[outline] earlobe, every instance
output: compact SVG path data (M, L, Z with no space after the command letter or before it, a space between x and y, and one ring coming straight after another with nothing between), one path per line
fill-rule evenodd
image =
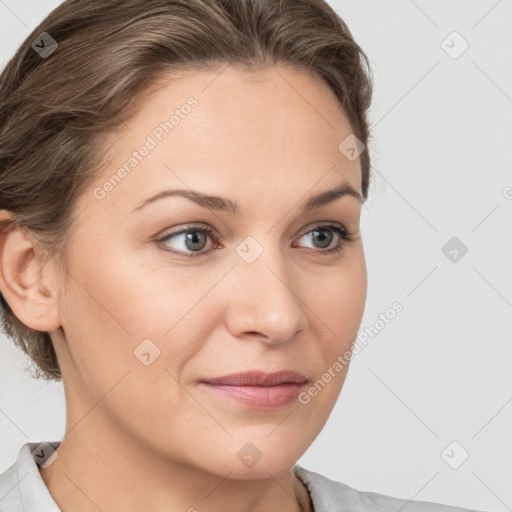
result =
M15 224L0 231L0 291L16 317L29 328L40 331L52 331L60 327L60 321L56 291L57 287L49 265L42 261L40 257L40 251L35 250L35 244L23 228ZM0 210L0 221L12 218L12 214L5 210Z

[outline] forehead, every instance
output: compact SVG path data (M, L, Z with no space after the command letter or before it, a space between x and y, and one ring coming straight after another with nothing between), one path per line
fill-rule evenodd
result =
M171 137L166 138L166 145L172 145L173 139L200 140L205 148L210 140L215 142L215 146L230 144L222 135L228 135L233 138L253 140L257 137L268 142L275 138L277 143L285 142L285 138L298 140L324 138L338 147L340 137L345 137L352 132L347 117L333 92L320 77L308 71L276 65L268 68L251 71L226 66L207 70L176 71L162 74L151 88L141 94L138 100L138 111L128 124L132 135L137 139L141 133L151 133L156 124L168 122L174 112L180 113L179 126L175 126ZM183 114L179 112L192 96L198 104L188 113ZM129 142L132 137L126 131L123 135L123 142Z
M317 76L305 71L279 66L253 72L224 66L217 69L165 73L139 98L138 111L108 142L110 153L109 163L102 175L100 185L124 165L128 172L116 188L122 188L123 202L133 207L139 198L164 186L186 187L218 195L224 190L239 191L244 189L259 192L263 185L285 190L297 187L297 193L304 193L325 177L324 185L337 184L344 178L359 192L361 178L359 160L349 161L338 149L341 142L352 133L348 119L331 89ZM135 151L150 142L151 149L137 163L133 172L125 165ZM118 190L113 190L106 199L114 204L121 195Z

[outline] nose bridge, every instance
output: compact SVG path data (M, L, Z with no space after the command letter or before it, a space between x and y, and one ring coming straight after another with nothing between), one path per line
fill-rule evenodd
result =
M234 267L231 273L230 302L230 329L239 336L244 333L257 333L264 336L266 342L273 343L284 342L305 326L305 319L302 303L298 296L297 283L293 275L293 269L287 261L278 243L271 242L272 234L256 237L249 236L236 247L236 256L234 260Z

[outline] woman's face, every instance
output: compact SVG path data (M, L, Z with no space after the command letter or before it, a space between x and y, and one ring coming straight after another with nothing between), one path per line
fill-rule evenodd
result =
M359 159L348 158L345 139L353 133L331 90L318 78L279 66L262 74L246 74L232 69L192 72L179 76L168 75L164 86L146 98L137 116L106 141L113 156L100 177L76 204L77 224L70 240L68 284L58 300L62 330L52 332L63 374L71 435L103 447L115 439L151 450L160 456L232 478L260 478L288 471L320 432L334 405L346 377L347 365L339 362L358 333L366 296L366 270L360 230L361 174ZM301 373L308 382L271 387L234 385L235 381L214 385L219 377L253 371L268 373L290 371ZM340 187L346 192L311 204L310 198ZM173 190L201 194L201 200L162 193ZM352 241L346 242L336 227L351 232Z

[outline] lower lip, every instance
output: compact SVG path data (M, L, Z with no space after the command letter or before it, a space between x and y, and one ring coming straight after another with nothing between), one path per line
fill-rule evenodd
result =
M293 383L289 383L273 386L247 386L227 385L208 383L200 383L212 391L223 395L249 407L264 409L272 409L284 406L294 402L297 398L305 384Z

